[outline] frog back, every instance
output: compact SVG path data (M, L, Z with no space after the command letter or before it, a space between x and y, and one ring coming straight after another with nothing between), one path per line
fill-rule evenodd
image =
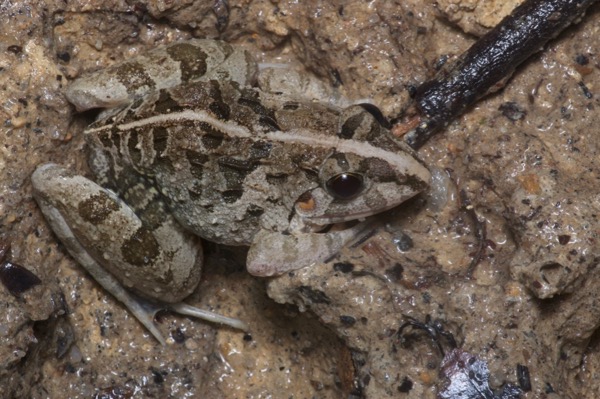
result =
M175 217L182 225L200 236L212 241L232 245L249 245L258 230L288 232L293 219L312 218L314 227L345 219L359 208L362 215L391 207L390 197L398 196L393 191L409 182L411 196L426 187L421 178L411 181L408 171L398 172L388 142L374 146L368 142L382 137L378 129L375 133L372 127L361 137L349 132L341 109L318 103L299 101L231 83L210 81L192 83L156 92L98 121L89 128L86 136L91 149L91 165L102 184L108 185L125 197L135 184L132 174L152 181ZM338 169L352 170L369 177L360 181L360 195L336 198L324 184L335 177ZM389 188L371 198L364 195L371 186L390 184Z

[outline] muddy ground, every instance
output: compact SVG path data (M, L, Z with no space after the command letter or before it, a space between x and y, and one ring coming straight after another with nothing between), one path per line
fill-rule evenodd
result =
M186 302L248 321L251 331L246 334L166 313L157 320L170 345L162 348L126 311L71 260L45 223L32 198L29 177L37 164L55 161L87 174L81 132L89 118L78 116L62 94L71 79L161 44L193 37L218 38L247 47L263 63L287 63L333 88L325 101L371 101L391 118L407 107L410 89L433 75L440 60L460 54L510 10L508 2L495 9L496 2L344 1L179 1L165 2L39 1L1 2L0 86L3 91L0 168L0 238L13 247L9 258L37 275L42 283L17 296L0 287L0 396L4 398L158 397L163 398L447 398L459 378L477 366L482 384L506 395L511 386L524 389L523 398L571 398L600 396L600 343L596 331L600 323L600 236L600 7L594 5L580 24L565 31L517 71L503 90L483 100L418 151L435 173L433 190L384 215L371 238L341 252L334 261L269 280L254 278L243 271L243 253L208 245L208 263L201 286ZM458 349L452 353L450 339L438 334L442 351L423 329L403 323L429 321L454 337ZM527 392L525 370L532 388Z

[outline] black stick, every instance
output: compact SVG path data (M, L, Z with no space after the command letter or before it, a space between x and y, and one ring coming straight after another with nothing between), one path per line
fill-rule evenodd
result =
M402 116L396 119L398 134L406 133L404 139L413 149L418 149L430 138L471 105L485 95L502 88L517 66L535 53L541 50L544 45L572 23L579 22L588 7L598 0L526 0L492 30L481 38L456 61L441 70L435 78L425 83L418 88L412 104Z

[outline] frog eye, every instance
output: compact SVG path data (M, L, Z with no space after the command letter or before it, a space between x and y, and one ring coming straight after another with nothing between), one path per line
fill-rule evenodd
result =
M341 200L348 200L353 198L362 192L365 186L362 175L351 173L340 173L330 178L326 183L326 188L329 194L335 198Z

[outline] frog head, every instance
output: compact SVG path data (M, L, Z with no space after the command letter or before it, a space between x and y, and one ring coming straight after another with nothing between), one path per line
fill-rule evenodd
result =
M310 189L299 196L295 204L295 218L302 220L302 225L319 226L359 219L391 209L426 189L429 185L430 175L429 171L410 149L403 147L392 140L385 125L385 120L374 106L362 104L349 107L341 112L338 134L338 141L328 156L322 161L318 174L318 186Z

